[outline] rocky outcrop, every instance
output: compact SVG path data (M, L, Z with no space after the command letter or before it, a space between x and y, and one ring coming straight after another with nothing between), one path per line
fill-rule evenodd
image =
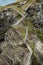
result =
M39 28L41 24L43 24L43 11L42 11L42 6L43 4L40 3L36 3L35 5L31 6L26 10L27 14L29 15L27 16L28 18L25 17L24 15L21 19L19 18L20 20L17 20L17 18L19 17L17 15L18 13L14 11L14 9L11 8L8 8L2 11L0 11L0 41L2 41L2 42L0 42L0 65L43 65L43 44L40 43L38 40L38 38L36 38L38 36L34 35L34 33L32 34L32 33L30 33L28 34L28 32L30 32L32 27L36 26L35 27ZM28 18L31 18L32 17L33 19L32 19L32 23L33 23L32 27L30 26L31 24L29 21L30 21ZM36 17L34 17L35 13L37 13L37 16ZM18 17L16 18L16 16ZM29 25L27 25L28 23ZM3 42L2 40L4 40ZM30 26L30 27L27 26ZM34 30L31 30L34 31ZM29 39L30 36L30 39ZM17 22L15 23L15 22ZM33 26L33 25L35 25ZM28 28L30 28L28 29ZM36 32L36 30L35 31ZM28 20L27 20L28 19ZM16 20L17 20L17 21ZM29 20L29 21L28 21ZM24 21L25 21L25 22ZM27 22L28 21L28 22ZM24 23L23 23L24 22ZM26 22L26 23L25 22ZM26 24L27 23L27 24ZM21 25L20 24L21 24ZM26 25L25 24L26 24ZM20 25L20 26L19 26ZM22 32L23 31L23 32ZM24 35L24 36L23 35ZM29 36L28 36L29 35Z
M30 6L26 11L26 12L29 17L31 17L31 19L29 19L31 22L32 20L32 22L34 26L34 27L39 28L40 28L41 25L43 25L43 1L39 3L36 3Z
M5 33L13 22L15 21L15 11L13 9L9 8L7 9L6 9L2 11L0 11L0 42L3 38L4 40ZM17 12L16 11L16 13L17 13Z
M39 26L43 25L43 13L42 12L38 12L37 15L32 22L35 27L41 27Z
M5 42L1 44L1 46L0 47L2 52L0 54L0 65L6 65L4 64L9 65L28 65L29 64L30 65L31 61L31 59L30 55L31 55L30 51L25 44L22 43L21 45L20 42L24 42L23 41L21 37L17 32L15 29L11 29L8 31L7 32L5 36Z
M32 60L31 65L41 65L37 57L33 54L32 55L32 59L31 57Z
M41 8L41 7L40 3L35 3L37 4L34 4L28 8L26 10L27 15L30 16L32 16L36 13L34 12L39 12Z
M39 40L38 42L35 46L35 53L41 65L43 65L43 45Z

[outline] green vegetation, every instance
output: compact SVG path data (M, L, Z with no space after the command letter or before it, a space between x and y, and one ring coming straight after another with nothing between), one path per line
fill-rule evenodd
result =
M21 19L19 18L23 17L19 14L18 13L17 18Z
M43 41L43 32L40 32L38 29L37 31L37 35L40 40Z
M39 3L41 1L42 0L37 0L35 1Z

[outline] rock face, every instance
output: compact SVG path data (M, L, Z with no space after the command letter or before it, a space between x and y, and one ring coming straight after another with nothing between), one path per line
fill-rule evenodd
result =
M33 21L34 27L36 24L36 27L41 27L39 26L43 25L43 14L40 10L40 12L38 12L36 17L35 17Z
M43 44L41 44L40 42L36 44L35 49L35 53L38 59L41 64L42 65L43 65Z
M37 3L32 6L32 4L26 11L28 16L32 18L32 20L30 20L34 26L35 28L40 30L40 28L42 29L43 29L43 27L42 28L41 27L42 26L43 26L43 6L43 1L39 2L41 3ZM31 65L43 65L43 44L39 41L35 43L38 43L36 44L35 45L35 51L32 56L32 61ZM37 13L36 15L34 14ZM34 15L35 15L35 16L34 17ZM39 32L39 34L40 34L40 33ZM33 38L33 37L32 36L32 38Z
M4 64L9 65L29 65L27 64L31 61L27 59L30 59L29 56L30 53L29 50L26 45L22 44L19 43L22 41L21 35L20 37L19 35L16 31L15 33L15 30L11 30L11 28L6 34L5 41L6 42L2 43L0 47L2 52L0 54L0 65L6 65ZM19 41L18 42L18 40L19 40Z
M24 65L24 63L27 61L27 58L28 58L28 49L21 45L18 45L18 46L13 46L11 44L7 44L7 47L5 46L5 48L3 48L3 52L0 54L0 65L5 65L6 64L6 65ZM12 43L13 44L13 43Z
M9 8L8 9L1 11L0 12L0 42L3 38L4 39L5 34L4 34L10 26L14 21L15 15L14 16L15 13L13 9Z
M31 65L41 65L38 60L34 54L32 54L32 60Z
M43 14L42 3L40 3L40 7L38 5L37 9L39 7L40 9L38 13L37 11L37 16L35 17L34 18L32 22L35 27L37 28L38 27L39 29L42 24L43 26Z
M36 4L31 6L27 9L26 10L26 11L28 15L28 16L32 16L36 13L34 12L39 12L41 8L41 7L40 3L36 3Z
M32 20L31 20L34 26L34 27L39 28L42 24L43 26L43 2L39 2L41 3L37 3L29 7L26 11L27 15L30 17L32 17L33 16ZM35 14L36 16L34 16ZM37 15L36 14L37 12Z
M26 11L28 15L26 16L30 18L32 17L33 18L32 21L33 24L32 27L30 25L31 25L32 24L28 21L31 21L29 19L24 16L22 16L21 20L19 16L17 16L17 15L18 13L15 11L13 10L15 9L9 8L2 11L0 11L0 65L43 65L43 44L41 44L38 40L38 38L35 38L37 34L35 36L33 32L28 34L29 31L30 33L31 29L30 28L34 28L34 26L39 28L41 24L42 26L43 24L43 8L42 10L43 6L43 2L41 5L41 3L37 3L34 5L29 7ZM35 18L34 16L36 12L37 14L37 15ZM20 20L17 20L18 17L19 17ZM16 24L14 23L17 22ZM17 17L16 19L16 15ZM26 22L27 20L28 22ZM26 24L30 24L28 25ZM29 27L27 26L30 26L30 27ZM33 29L32 31L34 31ZM29 38L30 36L30 40ZM22 21L24 22L21 22Z

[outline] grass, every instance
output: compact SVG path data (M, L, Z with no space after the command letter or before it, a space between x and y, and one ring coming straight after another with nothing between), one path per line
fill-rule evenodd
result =
M35 0L29 0L28 2L20 7L16 6L20 3L18 2L13 4L15 5L10 4L12 5L4 6L5 7L0 7L0 10L3 10L5 8L10 7L17 10L17 11L23 15L24 13L25 8L29 7L33 2ZM21 0L23 1L25 0Z
M29 46L30 46L33 52L34 52L35 44L36 43L32 42L30 43L29 41Z
M6 9L5 8L13 8L15 10L18 11L20 14L24 15L24 10L25 10L25 8L29 7L31 4L34 3L35 0L28 0L28 2L20 7L17 6L19 2L15 3L14 5L3 6L3 7L1 5L0 10ZM31 35L31 34L36 34L38 36L38 38L40 38L43 41L43 33L40 32L39 30L35 30L33 29L34 26L32 25L31 21L27 20L23 22L23 24L24 26L28 26L29 31L28 32L29 35ZM19 15L16 17L21 18L21 15ZM43 28L43 25L40 26ZM24 0L22 0L23 2ZM38 2L39 0L37 0ZM24 33L23 34L24 35ZM27 1L27 0L26 1Z
M17 16L18 20L19 19L22 17L19 13Z
M42 42L43 40L43 32L41 32L38 30L36 32L38 37Z

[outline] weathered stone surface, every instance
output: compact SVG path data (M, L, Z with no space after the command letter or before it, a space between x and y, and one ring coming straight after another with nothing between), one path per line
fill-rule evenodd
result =
M4 35L5 33L13 22L15 21L14 18L15 20L15 15L13 14L18 13L13 10L14 9L8 8L8 9L1 11L0 12L0 40L3 39L4 39Z
M31 6L26 10L27 13L26 14L28 14L29 16L26 16L31 19L31 16L33 18L32 20L33 20L32 23L33 23L33 25L29 22L30 21L29 19L27 20L28 19L24 16L23 18L20 19L20 20L17 20L17 23L19 23L20 22L21 24L20 27L18 26L16 27L16 26L13 27L13 24L15 24L17 18L16 18L16 15L17 17L19 16L17 16L18 13L13 10L12 8L8 8L2 11L0 11L0 41L2 41L2 42L0 42L0 65L43 65L43 44L39 44L37 42L38 41L38 38L35 39L35 36L37 37L36 35L34 35L35 33L32 33L30 32L31 31L31 28L34 28L35 29L34 27L35 26L36 28L40 28L40 25L43 24L43 9L42 8L43 8L43 3L42 2L41 3L37 3L32 6ZM28 28L29 28L29 34L28 34ZM21 19L24 19L22 20L23 22L20 22L21 21ZM24 32L24 30L26 28L26 31ZM34 14L37 17L34 17ZM21 28L23 25L24 29L23 28ZM37 16L35 14L37 13ZM36 32L37 30L34 31ZM24 21L26 21L26 23ZM24 25L25 23L26 25ZM27 24L29 24L29 26ZM30 25L32 25L32 27ZM33 32L34 30L32 30ZM31 38L29 39L29 37ZM2 41L3 39L4 41ZM33 52L32 52L33 49ZM28 23L27 22L28 21ZM17 29L19 29L17 30ZM23 33L22 32L23 31ZM36 33L36 34L38 34ZM22 35L22 34L24 34ZM34 34L32 35L32 34ZM28 36L28 35L30 35ZM34 49L34 48L36 48ZM24 17L25 17L25 18ZM29 21L28 20L29 20ZM24 22L24 23L23 22ZM27 24L26 23L27 23ZM18 24L17 24L18 25ZM11 25L12 25L12 26ZM33 26L34 25L34 26ZM30 27L29 26L30 26ZM14 27L15 27L15 28ZM18 27L18 28L17 27ZM26 34L25 34L26 33ZM24 35L24 36L23 36ZM30 37L31 36L31 37ZM37 44L36 43L37 43ZM31 48L30 48L31 47ZM33 54L32 54L33 53Z
M41 65L37 58L33 53L32 55L32 60L31 65Z
M26 48L28 47L23 44L20 44L21 41L22 43L22 39L20 35L19 37L19 35L15 30L11 30L11 29L6 33L5 42L2 43L0 47L1 48L0 51L0 65L6 65L4 64L9 65L24 65L29 64L27 63L31 61L27 59L32 59L28 57L30 56L30 53L28 48ZM18 40L19 40L19 41L18 42ZM1 53L1 51L2 51L2 52Z
M26 9L26 11L28 15L28 16L32 16L36 13L34 12L39 12L41 9L41 3L37 3L33 5Z
M41 65L43 65L43 44L40 44L40 41L38 45L38 42L35 46L35 53Z

